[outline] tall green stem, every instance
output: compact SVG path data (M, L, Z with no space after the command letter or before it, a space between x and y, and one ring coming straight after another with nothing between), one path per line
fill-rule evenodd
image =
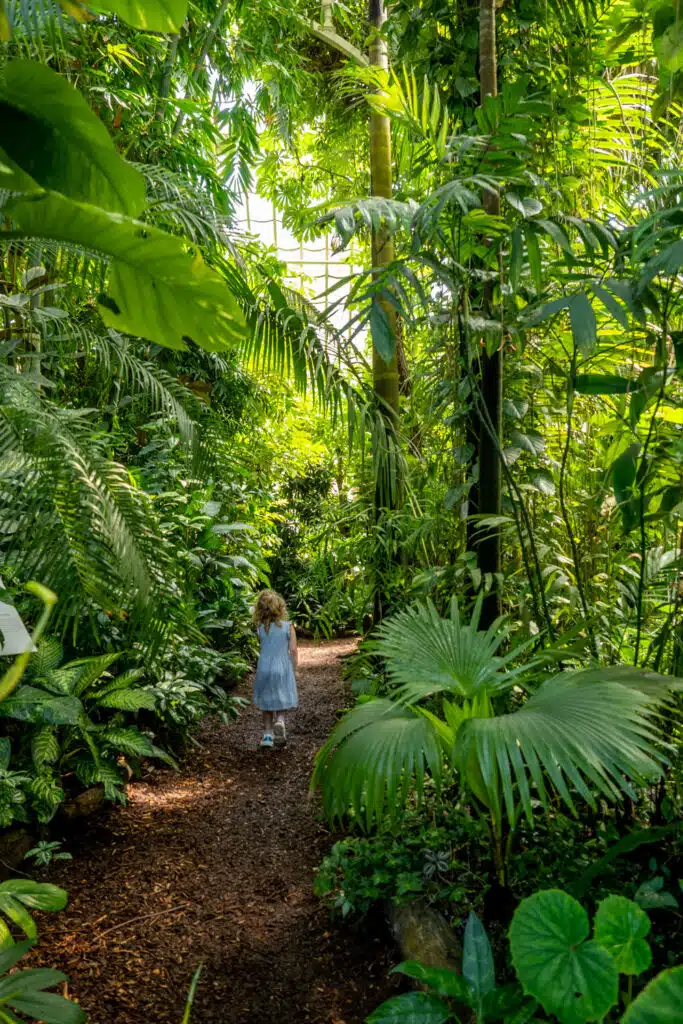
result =
M486 430L481 430L479 437L479 473L478 496L480 514L489 517L500 517L502 506L501 465L495 445ZM496 11L495 0L480 0L479 23L480 93L482 105L488 97L497 97ZM486 628L501 614L500 588L496 578L501 573L501 534L499 525L487 529L477 543L479 567L483 576L490 575L494 582L482 608L482 628ZM495 437L501 440L503 427L503 353L502 340L500 345L492 355L485 348L481 358L481 392ZM500 215L500 201L497 194L486 190L483 195L483 205L487 214L495 216ZM484 317L490 317L493 300L493 282L487 282L484 289Z
M574 564L575 578L592 653L594 658L598 660L598 650L595 636L589 616L589 608L583 581L577 542L567 507L565 490L566 470L572 437L572 421L574 394L574 383L577 361L576 347L573 347L570 374L570 382L567 392L567 429L559 476L559 500L561 512L570 544Z

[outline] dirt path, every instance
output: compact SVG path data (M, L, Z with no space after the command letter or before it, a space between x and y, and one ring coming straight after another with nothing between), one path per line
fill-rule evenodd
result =
M179 1024L190 976L201 961L204 967L192 1019L193 1024L358 1024L391 990L386 937L332 923L311 892L315 866L329 846L329 837L313 814L306 795L314 754L331 727L342 698L338 658L354 646L349 640L315 646L303 644L300 653L300 708L292 722L289 745L284 751L259 751L259 714L251 707L233 728L209 724L201 735L202 748L194 752L179 774L163 770L130 787L130 804L83 828L77 843L69 843L75 860L51 871L49 879L68 888L72 901L62 914L41 917L41 962L63 969L71 978L71 991L89 1013L91 1024Z

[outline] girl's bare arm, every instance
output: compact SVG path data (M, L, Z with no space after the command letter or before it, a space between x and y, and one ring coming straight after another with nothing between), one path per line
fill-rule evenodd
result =
M298 669L298 651L295 627L290 623L289 640L289 653L292 660L295 671Z

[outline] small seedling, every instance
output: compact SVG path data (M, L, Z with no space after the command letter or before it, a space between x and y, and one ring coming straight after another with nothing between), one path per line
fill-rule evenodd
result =
M41 841L37 845L27 852L24 859L34 859L37 866L47 866L54 860L72 860L72 854L59 850L63 843L60 841Z

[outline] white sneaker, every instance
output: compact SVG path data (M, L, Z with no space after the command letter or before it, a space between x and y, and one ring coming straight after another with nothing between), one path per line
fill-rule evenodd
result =
M262 748L273 748L274 744L273 734L265 732L260 742L259 746Z
M278 719L274 725L274 730L275 744L279 746L286 744L286 729L284 719Z

